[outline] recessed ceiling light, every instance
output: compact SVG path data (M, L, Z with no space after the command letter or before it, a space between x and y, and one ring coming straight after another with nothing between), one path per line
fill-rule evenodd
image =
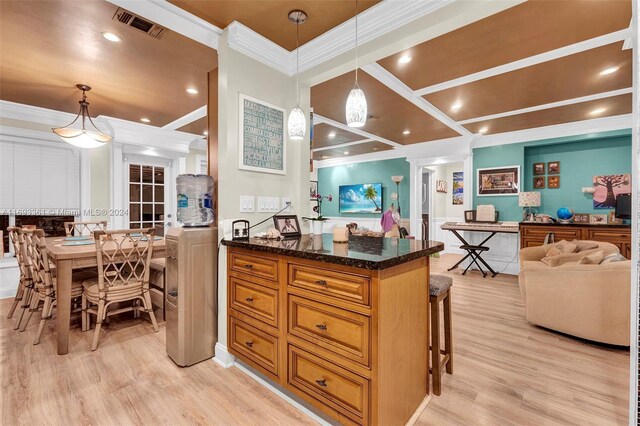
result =
M343 155L344 154L345 155L349 155L349 151L344 151Z
M109 32L102 32L102 36L107 40L113 42L120 42L122 39L117 35L113 33Z
M186 89L186 92L190 94L197 94L199 93L197 89L191 87Z
M402 56L401 56L398 61L400 64L404 64L409 63L412 59L412 57L410 55L406 54Z
M479 133L483 134L487 132L488 131L488 127L485 126L479 129Z
M609 75L614 73L619 70L619 67L611 67L605 69L598 74L603 75Z
M409 135L411 133L410 130L405 130L401 133L403 133L403 135Z
M204 131L203 134L204 136L208 136L209 132L208 131Z
M451 110L455 112L456 112L462 108L462 103L460 101L456 101L451 107Z
M322 155L322 159L328 159L331 157L329 156L324 155L323 157Z
M144 117L140 119L141 122L148 123L150 122L150 119L145 117Z
M593 110L588 114L592 115L598 115L603 113L608 109L600 107L602 108L597 108Z
M335 138L336 134L335 132L332 132L328 134L328 137L331 138Z

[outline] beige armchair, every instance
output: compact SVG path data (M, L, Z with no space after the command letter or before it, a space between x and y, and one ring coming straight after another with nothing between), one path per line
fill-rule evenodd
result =
M539 260L547 254L544 247L525 248L520 251L520 263L519 286L525 301L527 322L593 341L616 345L629 346L631 261L625 261L599 265L578 264L578 257L603 249L605 255L620 252L615 245L598 241L599 248L582 252L577 255L573 254L574 260L552 268ZM573 255L560 255L569 257Z

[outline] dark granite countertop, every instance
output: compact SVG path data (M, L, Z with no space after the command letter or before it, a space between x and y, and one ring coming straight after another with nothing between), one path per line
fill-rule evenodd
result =
M583 227L606 228L629 228L632 226L629 224L603 224L581 223L566 223L568 224L560 223L551 223L529 222L520 222L520 226L551 226L574 227Z
M313 260L372 270L381 270L417 259L444 250L443 242L406 239L385 238L362 236L351 236L348 243L333 243L333 234L323 234L321 235L303 235L299 238L280 240L269 240L253 238L247 241L222 240L222 244L227 246L252 250L267 253L296 257Z

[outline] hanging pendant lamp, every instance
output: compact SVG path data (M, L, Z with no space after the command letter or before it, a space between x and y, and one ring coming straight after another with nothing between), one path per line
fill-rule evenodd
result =
M355 21L355 51L356 55L355 66L355 82L354 87L350 92L346 104L346 117L347 125L351 127L362 127L365 125L367 117L367 103L365 95L358 83L358 20L358 13L357 0L356 0Z
M296 107L291 110L288 120L288 132L290 140L300 140L304 139L306 131L306 121L305 114L299 106L299 25L306 22L307 16L305 12L301 10L294 10L288 13L288 20L296 25L296 102Z
M82 100L79 101L80 109L75 119L69 125L59 128L52 128L53 132L57 135L64 141L74 146L82 148L94 148L102 146L111 141L112 137L104 133L94 124L89 113L86 92L91 90L90 86L82 84L77 84L76 87L82 91ZM80 129L70 127L77 121L82 116L82 128ZM86 129L87 119L94 130Z

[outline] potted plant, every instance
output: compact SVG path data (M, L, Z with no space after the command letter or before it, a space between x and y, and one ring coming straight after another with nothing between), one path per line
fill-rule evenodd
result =
M316 206L313 207L313 212L317 213L318 217L303 217L303 219L308 220L312 222L311 230L311 234L316 234L321 235L322 233L323 222L329 219L322 216L322 204L324 200L331 202L333 198L332 195L328 195L324 196L320 194L315 195Z

